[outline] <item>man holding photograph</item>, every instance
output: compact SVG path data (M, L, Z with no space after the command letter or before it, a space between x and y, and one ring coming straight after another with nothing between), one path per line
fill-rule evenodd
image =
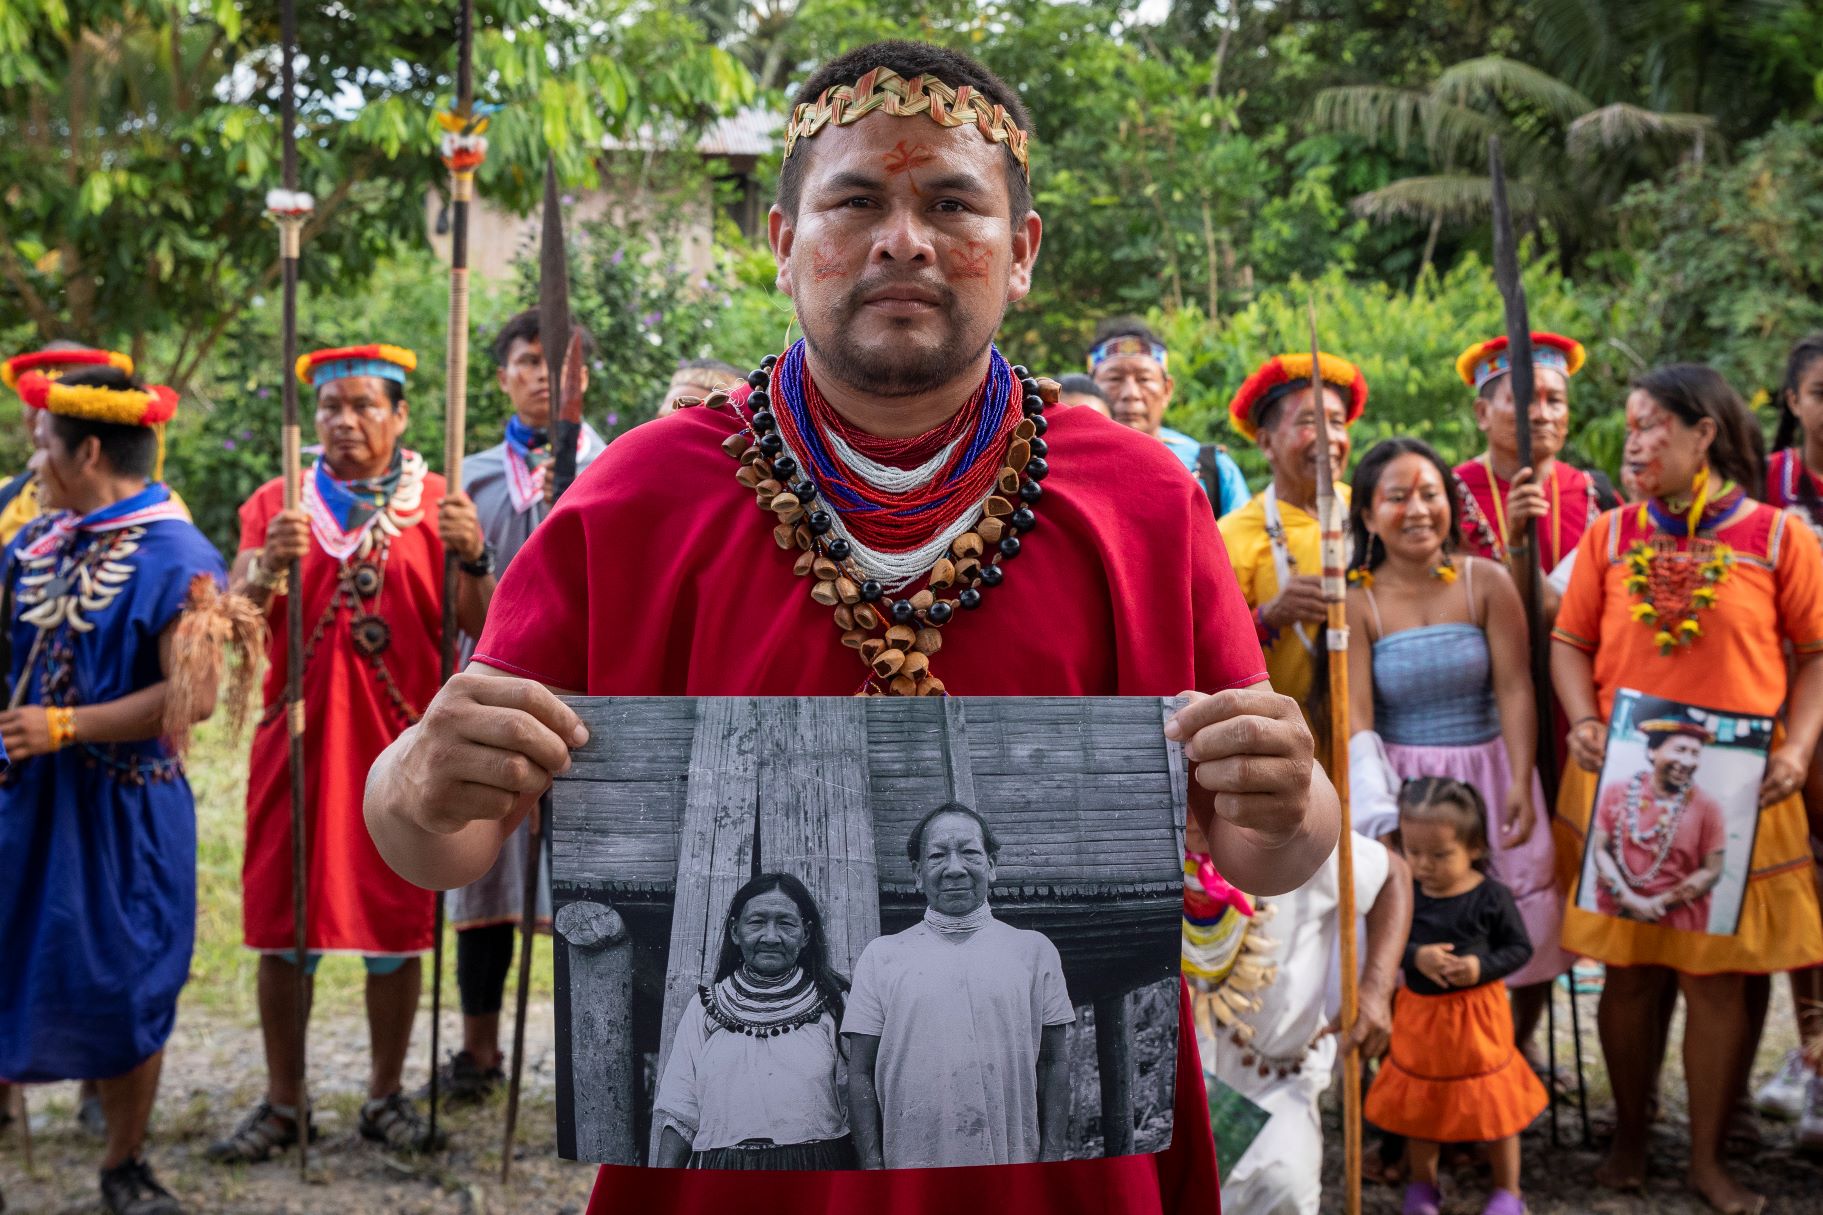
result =
M1712 731L1699 721L1680 715L1640 723L1650 767L1603 793L1594 815L1590 853L1596 877L1595 909L1604 914L1656 924L1665 928L1694 932L1708 932L1712 891L1724 875L1726 828L1723 808L1695 784L1704 747L1715 739Z
M907 840L907 855L927 904L923 919L908 930L869 942L859 958L842 1030L847 1043L849 1120L864 1169L1027 1163L1064 1158L1070 1098L1066 1029L1075 1019L1056 946L1041 933L1013 927L994 917L988 900L1000 846L988 824L972 809L952 801L926 814Z

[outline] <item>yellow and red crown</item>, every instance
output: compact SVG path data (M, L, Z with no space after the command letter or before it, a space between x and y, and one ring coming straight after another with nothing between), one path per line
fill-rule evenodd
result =
M1311 378L1311 356L1307 353L1286 353L1269 358L1245 380L1231 401L1229 411L1232 423L1239 432L1251 441L1257 438L1258 428L1252 417L1257 407L1290 391L1309 386ZM1323 353L1321 357L1320 375L1323 383L1345 390L1347 406L1345 425L1351 425L1362 416L1368 397L1368 385L1364 375L1356 365L1341 357Z
M1464 382L1478 391L1489 381L1511 371L1511 358L1508 352L1509 339L1504 335L1470 346L1456 360L1456 370ZM1583 345L1573 339L1549 332L1531 332L1534 365L1554 368L1569 376L1575 375L1585 363L1586 353Z
M417 368L417 357L412 350L386 344L368 344L357 346L325 349L298 357L295 370L301 384L318 388L334 380L356 376L375 376L403 384L407 375Z
M96 422L136 426L158 426L174 418L179 398L175 390L163 385L125 388L114 388L98 385L77 385L53 379L43 371L29 370L18 379L18 393L29 407Z
M37 371L54 380L73 370L90 367L111 366L130 376L134 371L134 363L131 357L123 353L98 349L73 347L60 349L48 349L15 356L0 363L0 383L10 390L18 391L21 377L28 372Z

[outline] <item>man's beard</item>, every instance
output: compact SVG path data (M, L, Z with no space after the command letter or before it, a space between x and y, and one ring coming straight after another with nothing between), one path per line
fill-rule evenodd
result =
M971 349L963 350L964 335L960 332L969 318L958 313L954 292L942 287L932 288L942 294L937 306L946 326L942 339L927 349L911 350L888 339L881 349L865 350L848 336L854 318L859 317L866 296L880 287L879 282L857 284L843 299L826 327L821 320L804 324L805 343L824 371L846 385L878 397L899 398L915 396L938 389L964 373L991 346L996 325Z

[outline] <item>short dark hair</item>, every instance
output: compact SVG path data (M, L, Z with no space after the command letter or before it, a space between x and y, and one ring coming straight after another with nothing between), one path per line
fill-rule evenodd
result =
M539 325L540 319L539 310L535 308L522 311L505 322L497 333L490 347L491 354L497 366L504 369L514 343L521 341L536 341L540 339ZM579 332L582 336L582 353L585 360L592 356L594 349L593 338L584 326L572 318L571 324L572 332Z
M1691 363L1677 363L1660 366L1633 378L1631 388L1642 391L1687 426L1696 426L1704 417L1713 420L1717 431L1708 453L1709 462L1720 475L1744 488L1751 499L1764 498L1764 436L1739 395L1713 367Z
M743 381L748 373L725 360L710 358L679 359L675 371L680 372L696 370L711 371L732 376Z
M1405 781L1400 788L1397 801L1400 820L1441 824L1452 828L1461 844L1475 856L1474 868L1485 873L1489 869L1490 845L1487 826L1487 806L1481 794L1472 784L1444 776L1424 776Z
M1060 394L1071 394L1092 396L1106 403L1108 399L1106 394L1091 376L1081 373L1073 373L1062 378L1059 383Z
M974 809L962 803L952 801L941 804L921 818L908 837L906 850L908 859L915 868L918 864L923 848L923 838L929 824L942 815L962 815L973 819L979 827L990 860L996 860L1001 844L985 819Z
M1089 351L1114 337L1136 337L1161 346L1166 345L1150 327L1137 317L1128 315L1105 318L1099 322L1089 345Z
M828 88L853 83L872 69L884 67L909 80L920 75L930 75L953 87L966 85L1006 111L1008 117L1027 135L1032 133L1032 117L1016 91L979 61L963 52L920 42L887 40L856 48L827 62L817 69L793 96L788 114L802 104L813 104ZM788 219L796 220L807 156L812 140L800 141L781 165L775 202ZM1033 208L1031 189L1024 172L1007 146L1001 145L1012 223L1019 223Z
M150 479L156 467L158 443L157 435L150 427L97 421L52 413L51 427L65 447L73 450L92 436L98 440L102 456L117 475ZM65 385L99 387L117 390L145 390L143 382L114 367L96 367L64 375L58 382Z

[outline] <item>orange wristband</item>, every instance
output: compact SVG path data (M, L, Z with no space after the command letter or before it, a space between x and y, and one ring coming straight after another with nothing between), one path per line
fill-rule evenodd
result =
M45 711L51 751L60 751L76 741L76 732L73 707L45 706Z

